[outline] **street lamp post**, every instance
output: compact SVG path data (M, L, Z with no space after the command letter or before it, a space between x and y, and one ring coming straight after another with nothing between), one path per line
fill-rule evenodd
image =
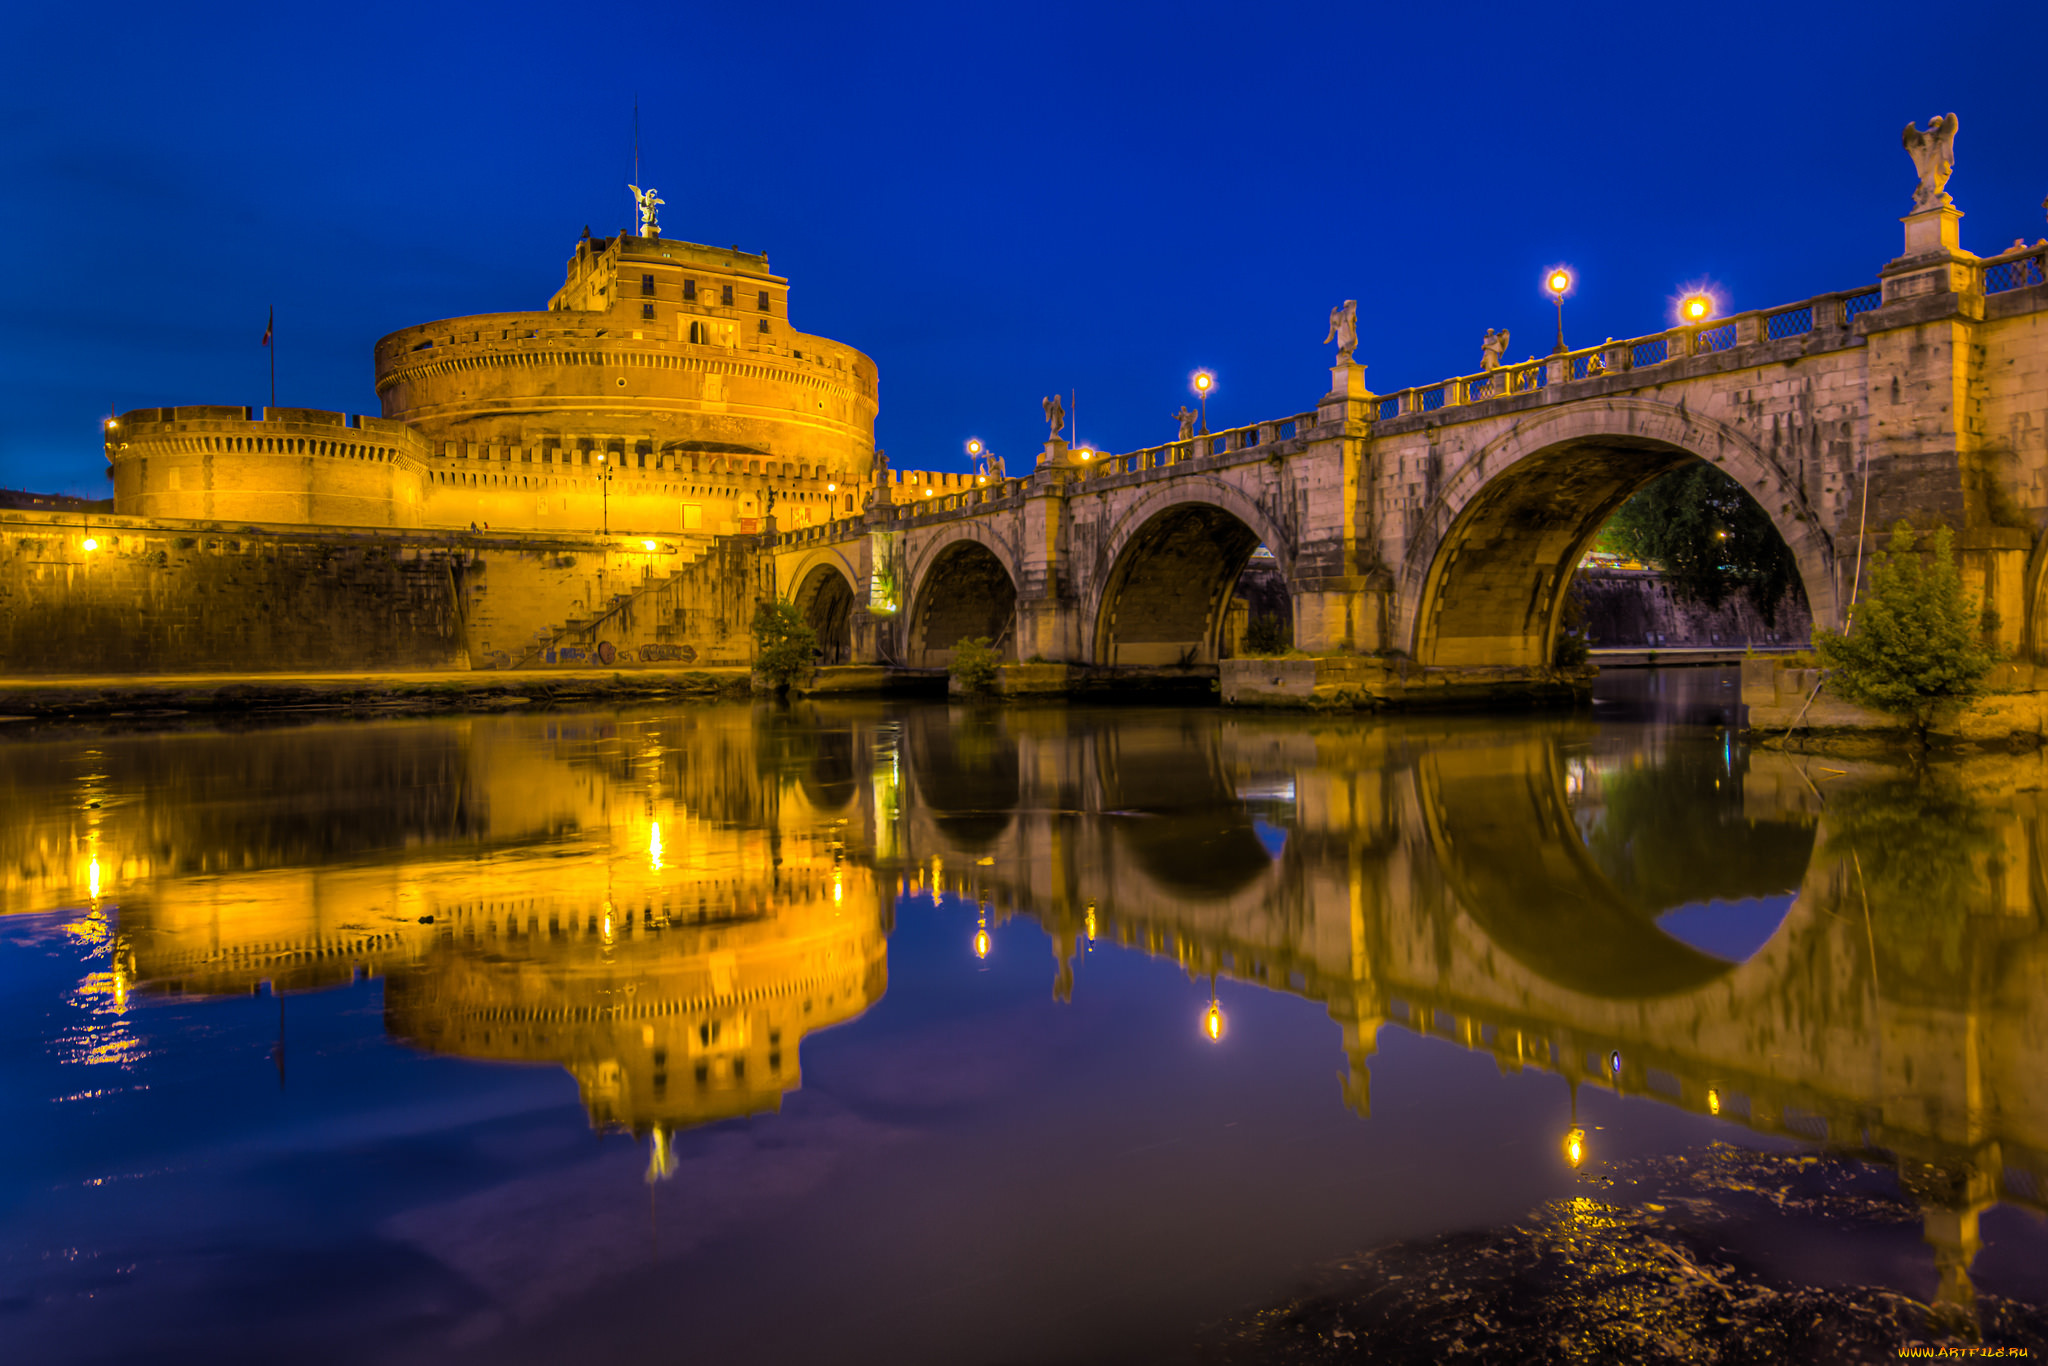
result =
M1570 272L1562 267L1551 271L1546 280L1546 288L1552 293L1557 312L1557 330L1555 352L1562 353L1567 350L1562 322L1562 300L1572 287L1573 278Z
M1206 417L1206 402L1215 382L1213 374L1205 370L1198 370L1193 378L1192 384L1201 405L1201 435L1209 435Z

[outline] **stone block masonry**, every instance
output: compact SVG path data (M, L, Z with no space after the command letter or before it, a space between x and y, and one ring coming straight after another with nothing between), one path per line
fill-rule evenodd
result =
M20 676L465 669L522 654L537 642L708 557L729 570L734 551L723 542L331 530L27 512L0 513L0 674ZM746 658L745 594L707 591L693 594L668 616L665 658Z

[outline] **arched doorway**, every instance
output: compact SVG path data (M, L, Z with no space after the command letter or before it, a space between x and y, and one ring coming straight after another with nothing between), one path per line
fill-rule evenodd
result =
M1016 590L1011 574L997 554L979 541L963 538L940 549L917 584L906 634L908 663L941 669L950 663L954 644L963 639L986 638L1002 658L1014 658Z

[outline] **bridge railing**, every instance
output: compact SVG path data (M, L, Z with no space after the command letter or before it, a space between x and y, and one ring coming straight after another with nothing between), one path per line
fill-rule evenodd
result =
M1305 434L1316 422L1316 415L1312 412L1218 431L1125 453L1087 452L1073 468L1083 479L1136 473L1166 468L1199 458L1261 448Z
M1857 316L1880 305L1883 296L1877 287L1828 294L1790 305L1754 310L1636 338L1609 339L1597 345L1504 365L1492 370L1399 390L1379 398L1376 415L1382 421L1546 389L1549 385L1618 372L1644 369L1699 355L1712 354L1755 342L1783 340L1819 331L1845 332ZM2048 282L2048 241L1983 260L1980 269L1982 292L1991 294Z

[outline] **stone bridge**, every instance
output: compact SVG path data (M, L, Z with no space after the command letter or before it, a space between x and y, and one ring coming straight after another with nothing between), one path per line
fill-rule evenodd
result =
M1688 460L1708 460L1740 481L1767 513L1794 555L1815 622L1839 627L1863 554L1897 518L1952 527L1969 584L1982 595L2004 643L2024 657L2042 656L2042 534L2048 507L2048 241L1982 259L1957 246L1957 211L1943 207L1906 218L1906 251L1873 284L1380 395L1367 391L1362 364L1341 363L1312 411L1120 455L1048 444L1031 474L918 496L915 487L879 485L863 515L773 537L778 590L809 613L832 660L943 666L959 638L988 635L1008 658L1108 670L1212 667L1227 650L1224 626L1235 580L1259 545L1271 551L1288 587L1296 646L1308 652L1397 653L1434 669L1545 670L1552 660L1565 588L1598 529L1633 491Z

